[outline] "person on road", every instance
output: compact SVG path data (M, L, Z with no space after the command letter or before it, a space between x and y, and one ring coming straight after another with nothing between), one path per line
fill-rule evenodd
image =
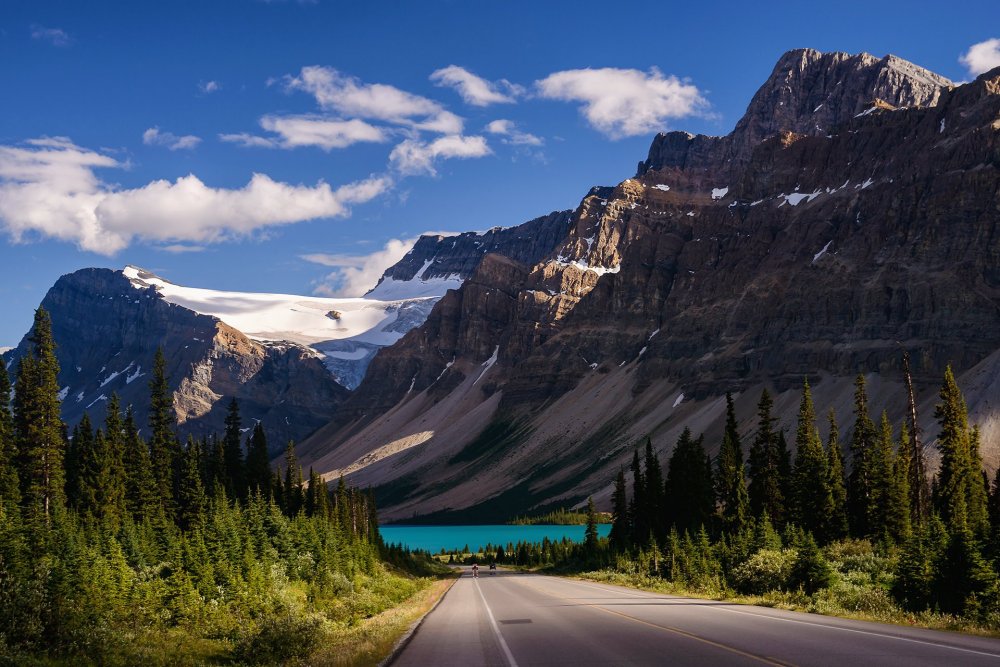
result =
M473 576L474 578L478 578L478 573L479 567L478 569L478 564L473 564L472 570Z
M489 567L490 573L491 576L495 574L497 569L496 563L495 562L491 562Z

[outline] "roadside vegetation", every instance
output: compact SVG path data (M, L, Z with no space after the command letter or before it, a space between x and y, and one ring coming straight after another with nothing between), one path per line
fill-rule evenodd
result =
M479 559L667 593L729 600L877 621L995 635L1000 633L1000 473L991 484L981 463L979 430L969 424L965 403L950 368L945 373L935 414L939 427L940 470L928 484L923 448L914 436L915 408L910 397L910 419L895 430L884 413L877 424L869 414L864 377L857 378L854 405L855 428L849 442L840 441L835 413L828 412L829 438L821 442L809 385L803 385L793 458L784 433L776 428L771 399L766 390L759 399L757 427L751 435L747 462L730 395L720 453L713 461L706 453L703 438L684 430L664 471L648 439L642 454L636 449L629 473L620 470L614 485L612 531L607 539L598 538L592 509L584 544L520 544L475 556ZM846 471L841 451L846 443L851 465Z
M571 510L561 508L544 514L533 516L520 516L508 522L509 525L585 525L588 517L587 513L583 511ZM607 512L598 512L596 516L598 523L607 524L612 523L612 515Z
M244 440L238 404L231 402L224 436L179 442L173 430L175 418L162 356L158 354L152 375L149 441L141 437L130 408L123 410L114 394L107 401L103 426L95 428L88 416L69 435L60 419L58 369L47 313L39 308L32 334L33 352L19 362L13 392L6 369L0 360L0 665L374 664L387 654L396 639L448 585L437 576L446 569L426 557L381 544L373 496L340 483L333 492L311 471L306 481L289 445L283 475L270 470L264 427L258 423Z

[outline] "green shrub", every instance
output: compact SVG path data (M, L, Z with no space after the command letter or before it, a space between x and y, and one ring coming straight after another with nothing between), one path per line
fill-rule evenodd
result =
M731 574L732 584L740 593L760 595L770 591L787 589L796 555L795 550L784 550L762 549L753 554L746 562L736 567Z
M257 631L244 638L236 647L235 654L238 659L251 664L277 665L287 661L306 657L316 650L323 636L323 624L321 616L314 614L307 614L300 610L284 610L277 613L269 615L262 620Z

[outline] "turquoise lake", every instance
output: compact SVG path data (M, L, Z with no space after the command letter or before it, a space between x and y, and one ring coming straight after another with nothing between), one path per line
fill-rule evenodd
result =
M400 544L411 549L419 549L437 553L443 548L447 550L456 550L468 545L472 551L477 551L487 544L504 545L521 541L540 542L546 537L552 540L560 540L565 537L581 543L584 539L585 525L495 525L417 526L392 525L380 527L380 533L387 544ZM610 530L610 524L598 524L599 536L606 537Z

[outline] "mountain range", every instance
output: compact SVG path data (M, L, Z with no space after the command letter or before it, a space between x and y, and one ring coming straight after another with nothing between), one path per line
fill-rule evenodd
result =
M42 303L52 313L65 387L64 415L72 421L110 389L126 395L159 344L167 351L183 428L219 430L225 396L237 396L250 419L263 419L276 438L298 439L300 460L331 479L347 474L353 484L376 487L384 519L482 522L584 501L590 495L606 506L613 476L648 435L664 460L685 425L704 435L711 451L720 437L725 392L733 391L743 432L753 430L755 405L763 387L774 391L782 427L793 425L803 378L808 377L819 408L835 407L843 432L850 432L853 378L865 374L873 407L899 423L906 404L901 367L903 351L911 357L924 442L933 443L935 393L946 365L954 367L981 434L985 459L994 468L1000 453L1000 68L960 85L901 59L799 49L783 54L731 133L719 138L673 131L656 136L634 175L613 186L592 187L574 210L554 213L513 228L422 238L362 301L238 294L181 288L139 269L82 271L60 278Z

